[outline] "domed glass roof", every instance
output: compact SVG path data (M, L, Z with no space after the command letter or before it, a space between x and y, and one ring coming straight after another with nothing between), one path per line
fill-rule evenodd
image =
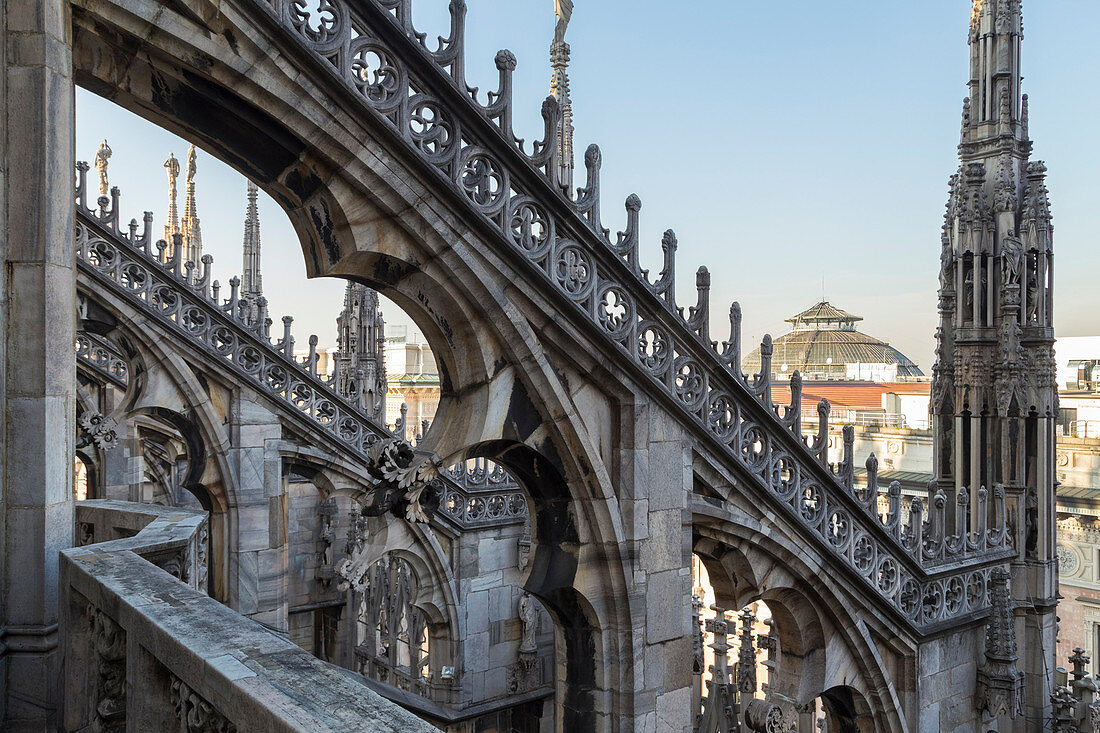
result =
M840 379L851 378L853 371L860 378L867 378L864 371L849 365L886 365L892 369L896 364L896 378L924 376L914 362L885 342L855 330L854 324L863 318L837 308L826 301L821 301L810 308L786 320L794 326L792 331L773 342L772 372L778 378L799 371L805 379ZM760 371L760 352L759 347L744 359L742 370L751 376Z

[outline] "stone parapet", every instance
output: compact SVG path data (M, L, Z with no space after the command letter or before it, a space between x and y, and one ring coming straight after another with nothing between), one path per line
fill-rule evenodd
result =
M60 636L64 658L61 730L175 730L186 724L188 730L251 731L433 731L432 726L316 659L281 636L223 606L198 589L205 577L207 518L204 512L111 501L97 501L78 504L76 516L78 538L95 542L61 552L60 591Z

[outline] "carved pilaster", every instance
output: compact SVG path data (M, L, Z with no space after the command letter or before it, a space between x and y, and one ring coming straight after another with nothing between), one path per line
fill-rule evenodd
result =
M96 677L94 692L94 712L92 727L93 733L123 733L126 729L126 635L124 630L101 610L89 605L87 611L94 662L93 673Z

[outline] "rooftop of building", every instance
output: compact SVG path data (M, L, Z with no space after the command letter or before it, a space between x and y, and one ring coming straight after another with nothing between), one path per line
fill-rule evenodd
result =
M785 320L797 329L827 330L831 328L843 328L863 320L862 317L854 315L834 306L827 301L823 300L808 309Z
M812 381L803 383L802 397L803 409L807 410L823 399L828 401L832 407L853 410L863 410L882 409L882 396L886 394L911 395L929 395L931 386L929 382L880 382L833 380L831 381ZM789 405L791 398L789 384L775 384L772 389L773 402L780 405Z
M787 319L794 329L773 342L772 371L777 374L792 374L795 370L810 378L842 379L848 376L848 365L884 365L896 370L895 378L908 378L924 376L918 365L887 342L857 331L854 325L862 318L834 306L823 299L811 307ZM760 349L755 349L744 361L744 370L751 375L760 370Z

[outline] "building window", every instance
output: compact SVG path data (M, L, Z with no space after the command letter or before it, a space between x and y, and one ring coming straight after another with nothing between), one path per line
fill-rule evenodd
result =
M1091 671L1094 676L1100 673L1100 623L1092 623L1092 654L1091 661L1092 669Z

